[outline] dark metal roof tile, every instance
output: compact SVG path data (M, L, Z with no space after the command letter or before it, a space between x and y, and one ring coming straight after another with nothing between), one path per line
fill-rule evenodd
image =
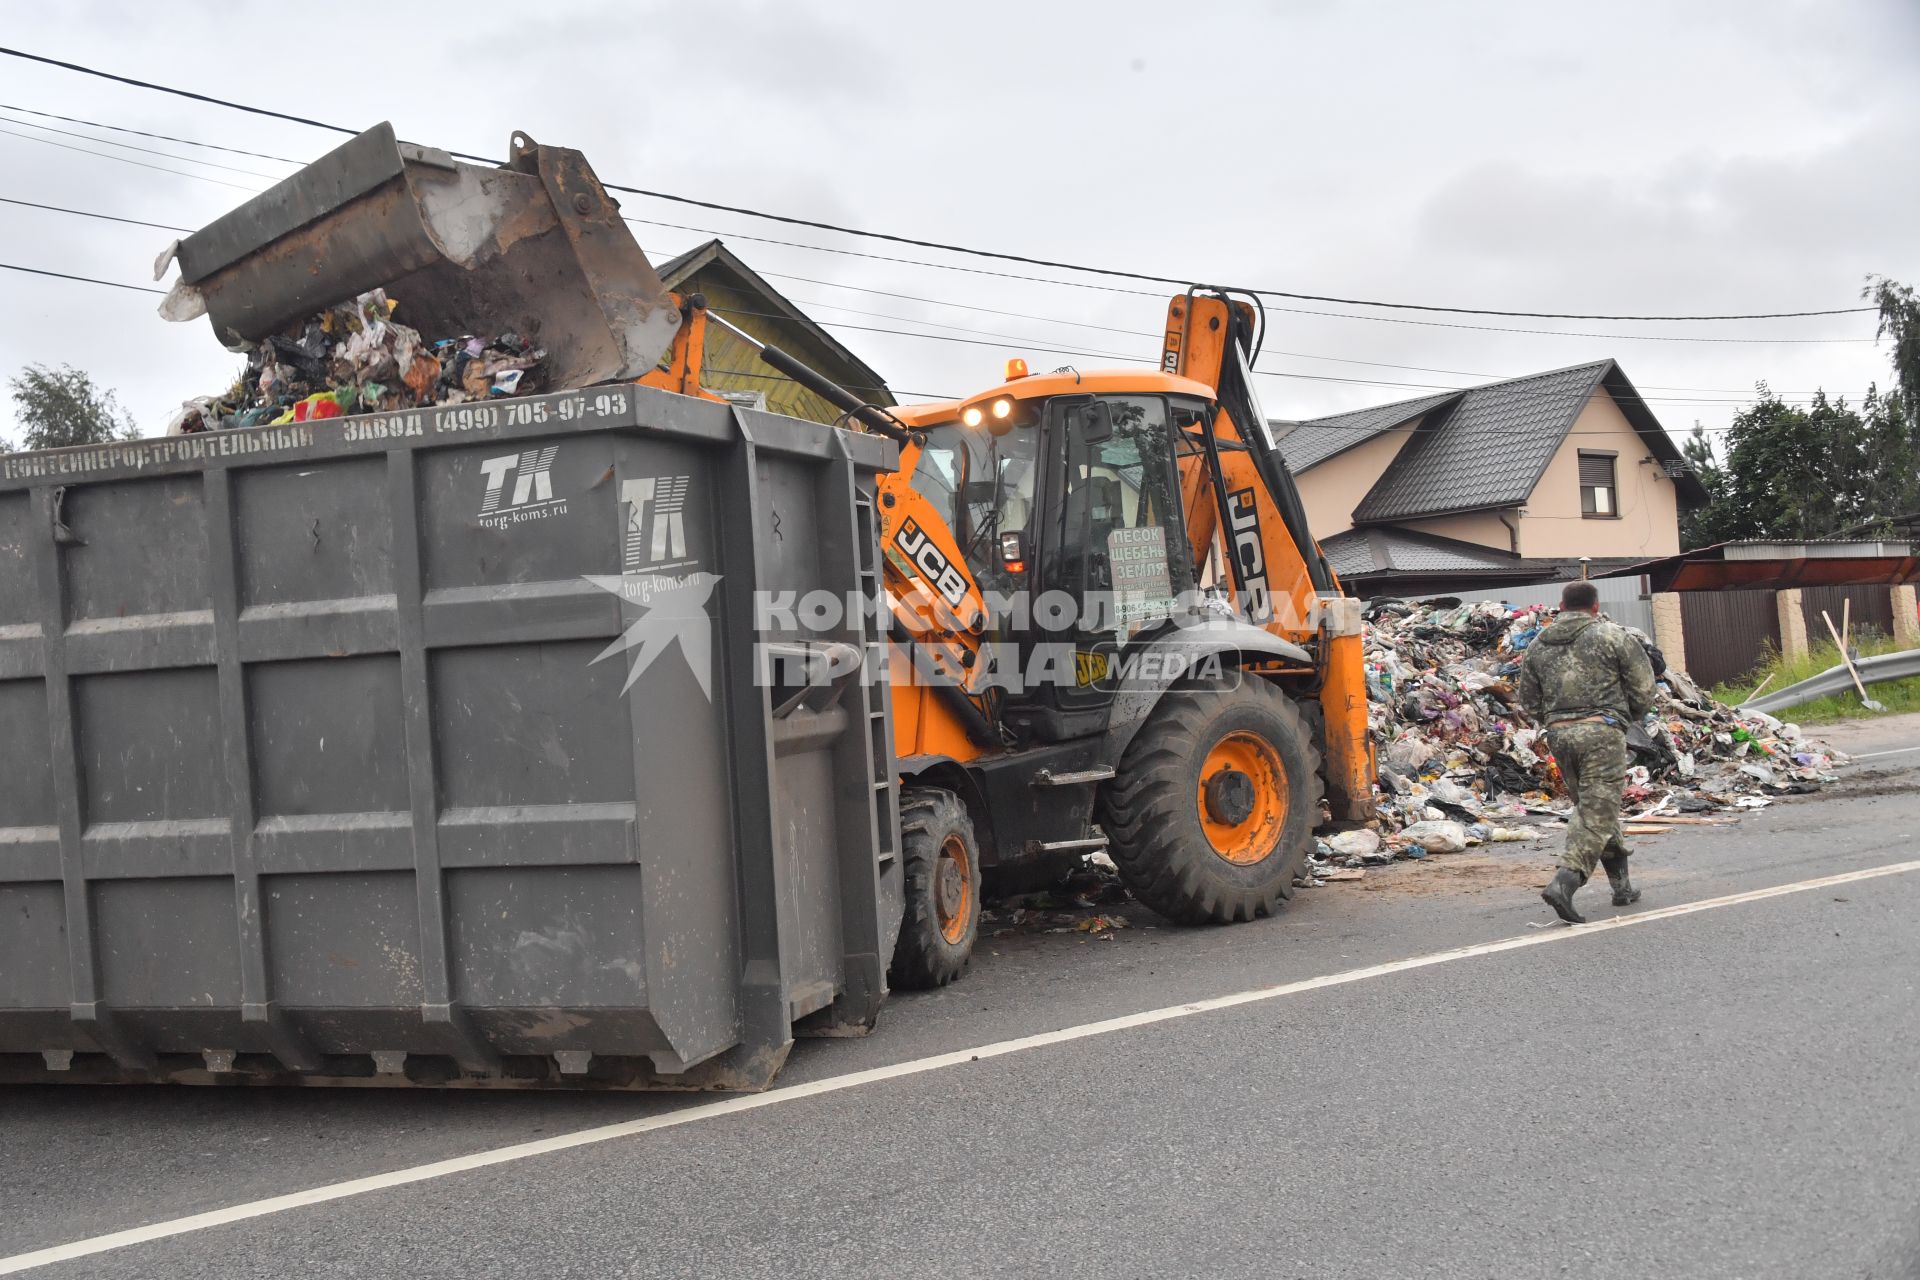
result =
M1460 392L1443 392L1438 394L1287 424L1289 430L1278 439L1279 449L1289 469L1297 474L1357 445L1419 417ZM1276 432L1282 424L1275 422Z
M1605 360L1469 389L1449 412L1424 425L1353 512L1356 521L1392 520L1523 503L1612 361Z

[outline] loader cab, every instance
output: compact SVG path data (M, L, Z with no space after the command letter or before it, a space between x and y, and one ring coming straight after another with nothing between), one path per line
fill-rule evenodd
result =
M990 394L964 405L961 418L928 427L912 484L950 518L971 574L987 598L1002 721L1031 740L1058 741L1103 730L1129 648L1146 642L1191 608L1208 574L1192 555L1182 493L1195 469L1206 465L1200 440L1214 409L1203 388L1182 379L1136 373L1129 380L1064 377L1050 395Z

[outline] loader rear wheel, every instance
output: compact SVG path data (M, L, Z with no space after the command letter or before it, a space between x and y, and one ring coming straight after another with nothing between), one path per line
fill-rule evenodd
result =
M1289 698L1263 679L1247 675L1239 686L1217 680L1184 682L1166 693L1130 744L1099 800L1117 869L1134 896L1155 911L1182 924L1227 923L1263 916L1294 895L1294 879L1303 867L1321 797L1320 760L1305 719Z
M892 987L903 989L933 989L953 981L967 969L977 934L980 915L981 877L977 838L965 803L950 790L922 787L902 791L901 822L906 907L889 974Z

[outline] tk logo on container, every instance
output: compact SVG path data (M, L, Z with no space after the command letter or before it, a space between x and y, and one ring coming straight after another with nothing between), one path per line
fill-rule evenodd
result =
M551 472L559 446L551 446L485 459L479 467L487 483L477 521L482 527L498 529L564 514L568 507L568 499L554 497Z

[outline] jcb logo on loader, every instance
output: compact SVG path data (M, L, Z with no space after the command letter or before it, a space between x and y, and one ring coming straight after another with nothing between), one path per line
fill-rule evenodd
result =
M967 597L967 579L945 557L913 519L909 518L903 522L895 536L895 545L926 578L949 605L958 608Z
M1271 598L1268 585L1258 510L1254 489L1246 488L1229 494L1229 516L1236 559L1239 565L1245 590L1243 608L1249 620L1262 625L1272 619Z

